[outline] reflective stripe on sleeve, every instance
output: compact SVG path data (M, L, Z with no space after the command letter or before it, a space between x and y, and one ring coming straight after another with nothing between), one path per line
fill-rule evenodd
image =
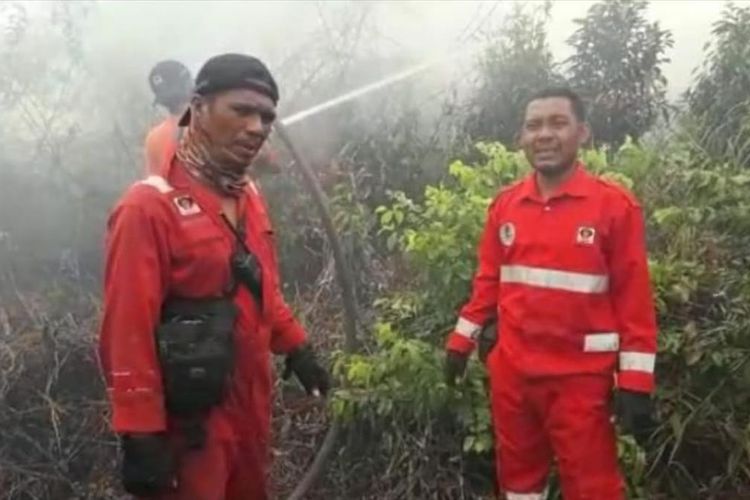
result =
M619 350L619 334L615 332L609 332L607 333L594 333L585 335L584 340L584 352L615 352Z
M458 321L455 327L455 331L462 336L467 338L473 340L478 336L481 330L481 326L462 317L459 317Z
M620 353L619 359L620 363L619 367L620 371L638 371L651 374L654 370L656 356L652 353L645 353L624 351Z

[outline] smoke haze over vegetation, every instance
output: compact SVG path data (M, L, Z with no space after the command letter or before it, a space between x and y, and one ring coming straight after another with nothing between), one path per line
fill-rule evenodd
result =
M630 438L620 439L620 453L632 499L750 499L750 261L750 1L557 1L552 2L470 1L376 2L4 1L0 7L0 325L0 499L119 499L116 441L107 428L108 407L93 351L101 298L102 239L109 210L126 187L143 175L143 142L147 131L165 115L153 103L146 76L157 60L178 59L195 73L206 59L221 52L244 52L263 58L279 82L281 118L430 59L452 56L421 74L295 124L288 130L324 189L354 277L360 318L360 352L344 355L341 304L330 247L292 158L276 136L270 143L280 152L283 174L261 179L277 232L285 294L334 370L339 390L328 405L309 403L294 384L278 381L274 416L275 494L285 499L310 465L332 420L342 423L342 435L308 499L491 498L492 440L482 364L472 360L470 382L457 391L442 384L442 345L468 295L476 244L487 206L496 192L529 168L513 141L526 97L547 84L565 84L582 94L591 112L595 140L582 155L592 170L632 187L644 206L660 327L657 402L660 426L651 448L640 450Z

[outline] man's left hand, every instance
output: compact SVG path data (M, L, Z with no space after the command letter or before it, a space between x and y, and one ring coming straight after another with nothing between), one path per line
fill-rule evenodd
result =
M625 390L618 390L615 396L615 409L618 422L623 431L626 435L632 435L640 446L645 446L657 426L653 418L653 406L651 398L649 394Z
M288 379L292 372L294 373L309 395L326 395L330 387L330 381L328 373L318 362L314 352L308 344L304 344L289 354L286 359L286 368L284 372L283 378Z

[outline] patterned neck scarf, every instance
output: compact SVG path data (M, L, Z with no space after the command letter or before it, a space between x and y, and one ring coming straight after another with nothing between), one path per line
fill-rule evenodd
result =
M183 136L176 153L177 158L182 162L188 172L196 178L202 179L217 189L222 194L235 197L241 196L250 179L247 174L247 168L243 170L221 165L214 160L210 145L210 139L208 135L194 117L190 122L187 132Z

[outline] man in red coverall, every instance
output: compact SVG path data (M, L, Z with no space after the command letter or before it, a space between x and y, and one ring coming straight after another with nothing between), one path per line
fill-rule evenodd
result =
M152 176L132 186L116 204L108 223L104 301L99 354L108 389L114 431L122 437L123 449L122 481L127 491L138 496L198 500L261 500L267 498L266 483L269 449L272 381L271 354L287 354L287 366L310 394L326 394L330 381L306 341L305 332L292 315L280 292L274 237L261 193L246 174L247 167L261 148L274 121L278 92L274 79L261 61L242 54L226 54L210 59L199 72L191 105L179 124L188 128L178 148L166 156L161 176ZM155 332L161 328L163 307L174 299L203 301L227 296L236 316L226 329L233 347L233 363L220 401L202 416L202 445L188 447L181 420L168 412L166 370L160 360L169 356L155 340ZM234 255L243 255L256 263L253 276L259 289L238 285ZM201 369L189 371L189 377L206 375Z
M487 358L496 446L496 458L499 486L509 500L543 500L551 461L556 456L565 500L623 500L625 488L617 464L616 441L609 402L616 373L618 417L624 429L641 441L651 429L650 417L657 330L646 256L643 214L636 198L620 186L591 175L577 159L579 146L589 138L583 105L579 97L567 89L551 89L535 95L527 104L519 141L534 171L526 178L500 191L490 206L478 251L478 265L469 302L461 309L458 322L447 343L446 373L450 384L462 375L483 325L498 317L499 339Z
M159 169L164 163L164 156L179 143L183 129L178 126L178 121L188 106L193 85L192 77L188 68L178 61L172 60L164 60L156 64L152 69L149 75L149 84L155 99L155 103L164 107L169 113L167 117L149 130L144 143L145 159L145 175L160 175ZM269 143L264 143L259 152L254 159L252 167L249 172L253 178L260 178L264 173L273 174L281 172L276 152L270 148Z

